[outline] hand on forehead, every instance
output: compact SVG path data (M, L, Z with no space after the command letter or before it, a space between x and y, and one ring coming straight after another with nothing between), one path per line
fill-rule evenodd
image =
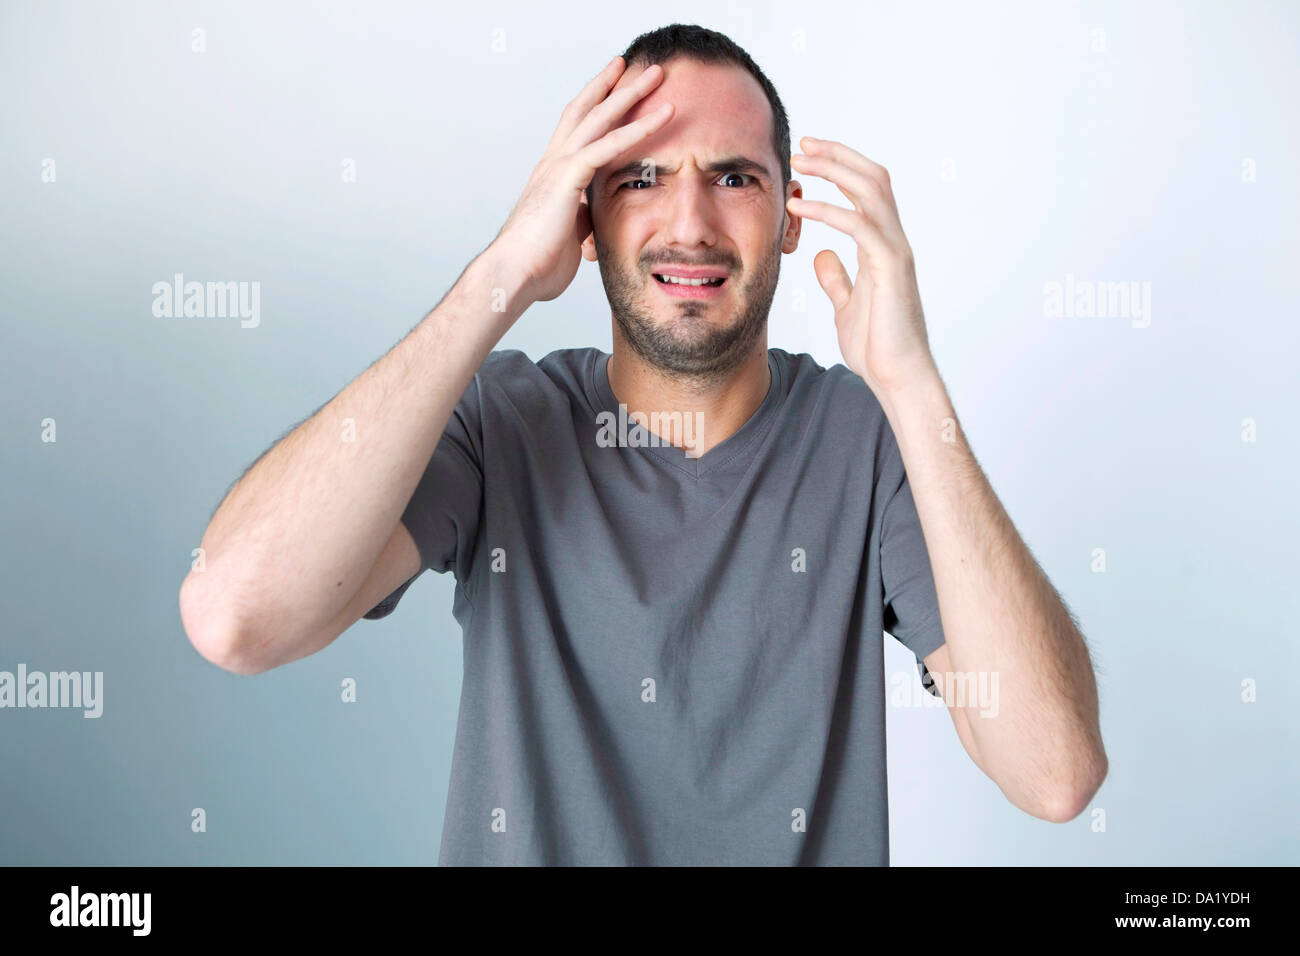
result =
M677 57L659 65L664 75L650 92L636 102L623 114L622 123L633 122L671 102L674 108L673 116L660 135L669 130L682 132L684 126L726 127L757 131L770 128L770 108L758 82L735 65L702 63L685 57ZM648 69L647 64L628 65L611 92L616 92L635 82Z
M664 93L664 86L669 83L673 73L673 64L659 64L660 68L664 71L664 77L648 94L632 105L624 115L624 122L631 122L669 102ZM636 81L648 67L645 63L627 67L617 81L611 93L619 91Z

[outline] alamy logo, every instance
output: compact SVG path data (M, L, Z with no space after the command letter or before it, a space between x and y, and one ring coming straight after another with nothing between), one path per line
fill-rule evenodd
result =
M201 282L184 280L183 274L176 273L171 283L160 281L152 285L153 302L152 312L155 317L215 318L238 317L242 328L256 328L260 323L260 281Z
M1151 321L1151 281L1100 281L1076 280L1072 274L1067 274L1064 283L1049 280L1044 286L1044 316L1050 318L1130 318L1133 328L1147 328Z
M628 412L625 404L619 403L617 417L612 411L600 411L595 418L598 426L596 440L598 447L653 447L670 446L683 448L686 458L699 458L703 432L703 412L685 413L680 411L643 413L639 412ZM629 423L640 428L629 428Z
M890 695L890 706L925 708L951 706L961 708L978 709L981 718L995 718L999 712L999 671L945 672L936 674L927 670L925 682L918 681L916 673L900 672L893 674L890 680L893 690ZM938 693L931 691L932 686Z
M16 674L8 671L0 671L0 708L83 708L85 718L99 718L103 713L103 672L28 672L26 665L19 663Z
M149 936L151 925L151 893L119 893L81 894L77 885L72 885L70 893L55 893L50 900L51 904L50 925L57 927L131 927L135 936Z

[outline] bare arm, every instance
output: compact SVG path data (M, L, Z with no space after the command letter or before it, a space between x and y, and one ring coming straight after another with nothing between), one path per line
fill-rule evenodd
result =
M328 626L349 606L394 537L392 557L406 557L393 565L405 581L418 570L418 552L404 548L399 520L463 392L494 345L526 307L521 278L491 248L469 265L443 300L408 336L265 454L228 493L202 537L206 570L190 572L181 587L181 617L193 644L207 659L237 673L254 673L307 656L337 637ZM505 289L505 311L493 311L493 289Z
M1092 665L1083 638L1047 577L1033 558L973 456L939 375L921 376L908 389L890 394L885 404L899 444L929 554L947 643L926 658L926 667L938 681L962 742L974 760L1016 807L1055 823L1076 818L1098 789L1108 769L1100 732L1097 688ZM954 699L959 688L969 689L973 684L946 675L968 675L985 672L992 699Z
M786 202L792 214L820 221L856 239L858 274L853 280L833 250L823 250L813 259L817 278L833 304L838 338L846 362L876 394L896 435L930 560L946 644L926 658L926 665L940 685L962 742L978 766L994 780L1014 805L1043 819L1061 823L1078 815L1100 786L1108 767L1100 733L1096 681L1084 641L1057 593L1028 550L971 453L931 354L911 247L903 231L887 169L837 141L805 137L799 141L806 152L791 158L792 168L830 180L852 203L852 209L793 197ZM985 688L996 688L996 708L955 704L947 674L986 676Z
M187 636L205 658L232 672L251 675L319 651L420 568L418 549L400 520L460 398L485 358L516 319L534 302L557 298L573 279L592 224L583 193L597 170L663 126L675 112L669 106L621 127L616 122L662 80L662 68L652 66L623 88L611 93L626 65L617 56L566 106L556 130L514 210L491 245L468 266L442 301L405 339L272 448L233 487L215 513L202 539L206 569L189 573L180 589L180 610Z

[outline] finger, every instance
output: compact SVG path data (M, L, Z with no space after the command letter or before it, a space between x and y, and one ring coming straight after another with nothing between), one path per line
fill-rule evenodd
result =
M844 165L858 170L861 174L871 177L888 192L893 192L888 171L883 167L842 143L810 137L801 137L800 145L806 153L826 156Z
M662 67L656 64L649 67L622 89L615 91L588 112L566 140L568 152L576 152L603 136L613 128L615 124L634 104L645 96L661 82L664 75Z
M852 291L852 283L846 269L836 254L830 249L820 251L814 259L814 270L820 284L830 300L837 315L848 304Z
M895 241L905 240L893 198L876 180L827 156L796 155L791 158L791 164L797 170L821 177L835 185L843 195L853 203L856 210L866 214L880 225L881 229Z
M583 118L590 112L592 108L605 98L623 73L625 65L621 56L617 56L589 81L573 100L566 105L556 129L547 148L548 152L554 147L566 141Z
M572 156L568 167L572 186L577 189L585 189L592 181L598 169L606 165L666 124L674 114L676 108L668 102L655 111L629 124L610 131L598 140L586 146Z
M822 222L845 233L854 239L869 261L882 267L887 266L896 258L893 248L878 227L864 214L838 207L828 203L791 197L787 202L788 209L795 215Z

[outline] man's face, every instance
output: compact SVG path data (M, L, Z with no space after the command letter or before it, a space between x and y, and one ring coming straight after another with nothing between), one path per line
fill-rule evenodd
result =
M762 336L779 275L780 255L797 247L800 220L785 212L786 197L803 194L796 181L783 191L779 160L772 147L772 110L758 82L742 68L678 58L663 64L664 80L617 123L623 126L671 101L676 110L667 125L595 173L591 194L593 233L583 244L584 257L597 261L615 320L624 338L643 361L670 374L714 380L744 361ZM725 279L719 287L671 285L659 275L705 270ZM627 69L615 89L629 85L644 68Z

